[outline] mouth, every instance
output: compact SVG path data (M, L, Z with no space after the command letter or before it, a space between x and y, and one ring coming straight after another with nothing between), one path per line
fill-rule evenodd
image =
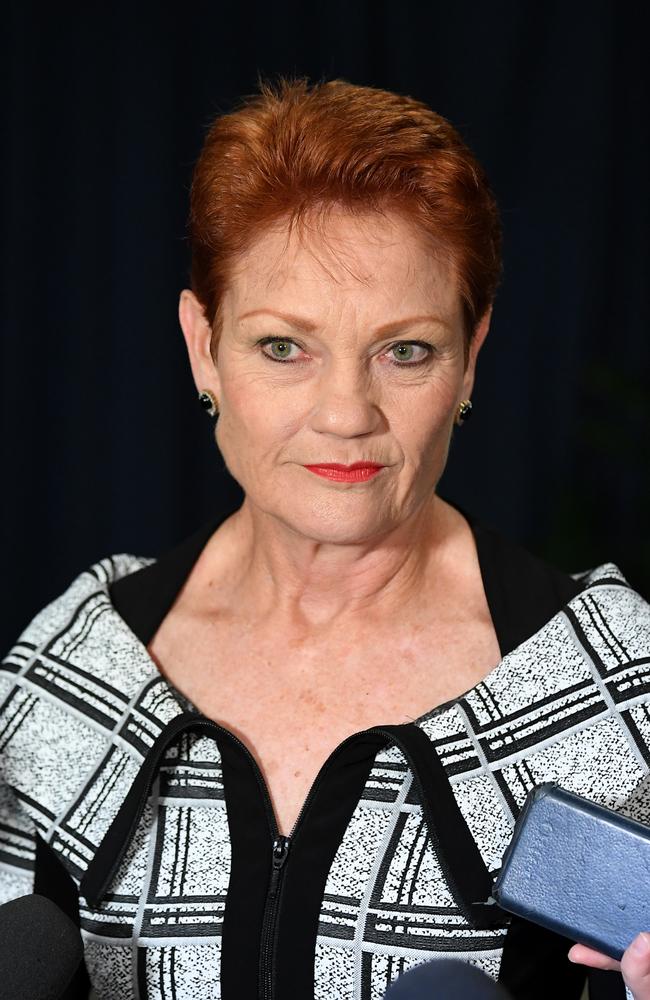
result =
M350 465L345 465L337 463L325 463L303 466L309 471L322 477L341 482L362 482L373 478L384 466L380 464L368 462L358 462Z

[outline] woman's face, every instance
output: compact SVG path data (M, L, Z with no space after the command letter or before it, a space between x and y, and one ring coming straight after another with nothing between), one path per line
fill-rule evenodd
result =
M224 297L216 370L209 353L210 331L196 298L188 291L181 297L181 317L197 388L214 390L220 407L216 439L227 466L253 506L311 540L340 543L368 542L396 529L431 499L445 465L458 402L471 394L476 356L487 331L489 316L480 326L465 369L461 302L454 273L431 253L415 229L398 214L353 216L337 209L318 226L288 234L286 226L279 226L260 237L242 259ZM384 467L365 481L351 482L327 479L306 467L323 463L351 463L374 462Z

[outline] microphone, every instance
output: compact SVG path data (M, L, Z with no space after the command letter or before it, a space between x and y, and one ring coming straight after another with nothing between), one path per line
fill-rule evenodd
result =
M47 898L37 894L31 894L14 899L0 906L0 998L15 1000L59 1000L70 983L82 959L83 945L79 930L60 908Z
M452 959L443 959L424 963L408 971L394 981L385 994L384 1000L463 1000L511 1000L509 993L483 972L463 961Z

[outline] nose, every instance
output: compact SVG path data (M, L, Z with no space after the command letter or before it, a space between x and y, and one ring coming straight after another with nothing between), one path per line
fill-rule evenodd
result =
M373 398L367 374L357 369L348 360L347 364L332 365L329 371L323 373L318 386L316 403L312 412L311 426L314 431L323 434L330 434L346 438L367 435L379 430L382 420L381 410Z

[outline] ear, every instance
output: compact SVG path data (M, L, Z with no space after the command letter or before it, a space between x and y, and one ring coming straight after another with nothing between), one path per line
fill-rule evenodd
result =
M477 357L489 330L492 312L492 305L490 305L477 325L469 350L468 360L463 381L463 398L469 399L473 390L475 375L475 370Z
M219 401L220 397L219 376L210 352L212 329L205 315L203 307L193 292L187 288L181 292L179 304L179 319L185 340L192 372L197 391L211 389Z

